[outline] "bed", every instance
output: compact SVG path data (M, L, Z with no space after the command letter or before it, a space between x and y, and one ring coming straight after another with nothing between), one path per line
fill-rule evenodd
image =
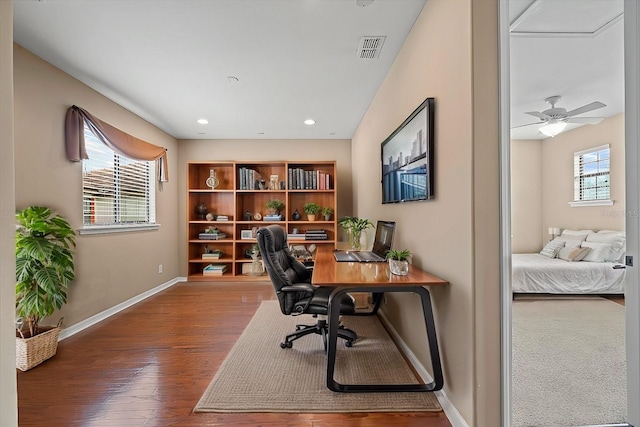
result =
M512 254L512 293L590 294L624 294L625 272L622 262L625 247L624 232L605 231L596 233L590 230L581 230L576 233L566 229L562 235L546 245L540 253ZM569 255L578 252L585 252L582 259L575 260Z

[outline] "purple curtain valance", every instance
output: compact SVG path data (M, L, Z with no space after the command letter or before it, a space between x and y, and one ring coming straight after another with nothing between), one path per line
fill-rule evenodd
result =
M66 145L68 160L76 162L89 158L85 150L84 129L85 123L102 142L117 153L136 160L157 161L157 178L159 182L168 182L167 153L165 148L151 144L126 133L93 116L85 110L74 105L68 109L66 116Z

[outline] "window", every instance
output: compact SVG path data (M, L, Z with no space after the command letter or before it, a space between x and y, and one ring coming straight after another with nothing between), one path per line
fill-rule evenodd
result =
M610 197L610 149L608 144L594 148L574 153L574 202L571 206L588 205L611 204Z
M92 228L111 229L117 228L126 229L142 227L146 228L150 225L155 225L155 161L146 161L134 160L115 152L98 139L90 129L85 125L84 129L85 145L89 159L82 160L83 178L83 221L85 230Z

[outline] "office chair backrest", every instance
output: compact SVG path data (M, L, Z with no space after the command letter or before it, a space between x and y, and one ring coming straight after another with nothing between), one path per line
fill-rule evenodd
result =
M292 256L287 244L286 234L283 228L278 225L271 225L259 229L257 233L257 240L261 255L267 271L276 292L280 305L281 311L285 314L291 314L295 303L297 300L295 297L296 293L288 292L279 292L282 287L309 281L310 275L305 266Z

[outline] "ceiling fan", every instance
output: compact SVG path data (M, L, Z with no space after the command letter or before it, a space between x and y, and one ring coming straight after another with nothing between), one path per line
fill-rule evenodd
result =
M560 107L555 107L555 104L562 98L558 94L544 99L552 107L541 112L534 111L525 113L539 118L540 121L523 125L517 126L511 129L534 125L544 125L539 128L540 132L547 136L552 137L563 131L568 123L597 124L605 118L603 117L573 117L607 106L603 102L596 101L570 111Z

